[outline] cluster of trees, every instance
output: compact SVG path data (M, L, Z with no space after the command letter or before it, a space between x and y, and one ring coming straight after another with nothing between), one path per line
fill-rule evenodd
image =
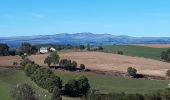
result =
M50 67L48 68L52 68L55 67L50 65L54 64L53 65L59 64L59 67L66 70L73 71L77 70L78 68L77 67L78 65L76 61L72 61L68 59L61 59L60 61L60 58L57 52L52 52L50 55L45 58L44 63L45 64L46 64ZM84 64L80 64L80 68L78 69L83 70L85 69L85 65Z
M94 90L89 93L88 98L87 100L170 100L170 89L165 89L167 90L159 91L154 93L146 94L133 94L119 93L103 94L98 93Z
M62 88L62 79L61 81L60 77L56 76L52 71L46 68L43 68L36 64L32 61L31 62L28 58L24 58L21 63L22 68L27 76L31 78L32 82L33 81L40 87L48 90L48 92L53 93L53 96L55 96L56 91L59 91L60 92Z
M79 97L85 96L86 97L90 88L90 84L88 82L88 78L87 78L84 76L80 76L76 78L68 81L65 85L64 88L64 93L65 95L74 97L81 96Z
M166 51L161 52L161 59L165 61L170 62L170 49L169 49Z
M31 61L26 57L22 60L21 64L22 68L27 76L31 78L31 80L35 82L38 86L47 90L48 90L48 92L52 93L52 100L60 100L61 96L59 95L76 96L87 96L87 94L90 88L90 85L87 78L85 76L81 76L74 79L68 81L63 87L62 82L62 81L59 77L54 74L52 70L46 68L42 68L42 67L36 64L32 61ZM55 55L54 59L56 57ZM60 99L55 99L58 98ZM25 98L24 100L26 100Z
M9 46L6 44L1 43L0 46L0 56L5 56L9 55Z
M123 51L117 51L117 54L123 55L124 54Z
M30 43L24 42L26 43L22 43L20 47L20 54L26 53L29 54L35 54L38 50L34 45L33 47Z

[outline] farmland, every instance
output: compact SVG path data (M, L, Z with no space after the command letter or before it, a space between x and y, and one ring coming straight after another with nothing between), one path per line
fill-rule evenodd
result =
M108 46L104 46L104 52L117 53L119 51L123 51L124 55L139 57L149 58L157 60L160 60L160 56L161 52L166 50L169 48L155 48L151 45L149 46L151 47L149 47L142 45L114 45L110 46L110 45ZM159 47L161 46L159 45L158 45Z
M169 69L170 69L170 63L168 63L156 60L143 58L137 57L132 57L123 55L119 55L110 53L96 52L69 52L65 53L59 53L61 59L64 58L65 58L77 61L79 65L80 64L82 63L86 65L86 68L103 71L117 71L126 72L127 68L129 67L133 67L137 69L139 73L152 75L161 76L165 76L166 71ZM42 55L35 55L29 56L29 58L42 66L48 66L44 64L43 65L45 57L49 56L47 55L49 54L44 54Z
M130 79L118 77L114 77L105 75L99 75L91 73L68 72L62 71L55 71L55 74L60 77L63 81L63 83L67 82L70 79L72 79L76 77L76 76L83 75L87 76L89 79L89 81L93 88L100 90L100 91L105 93L112 92L118 92L135 93L148 93L156 91L160 89L163 89L167 87L168 81L147 80L139 79L141 80ZM31 84L35 91L43 97L40 97L41 100L48 100L50 97L51 96L47 91L40 88L36 85L27 77L25 75L23 71L19 70L4 69L3 71L1 68L0 75L0 100L7 100L11 99L10 96L10 92L11 88L15 86L19 83L24 82ZM47 94L47 95L46 99L44 96L41 95L44 95Z

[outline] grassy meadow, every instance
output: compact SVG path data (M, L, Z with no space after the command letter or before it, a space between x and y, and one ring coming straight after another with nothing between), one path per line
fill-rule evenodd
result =
M151 80L135 79L129 79L120 77L116 77L105 75L99 75L91 73L70 72L60 71L55 71L55 74L61 78L63 80L63 84L67 82L67 81L76 77L80 75L84 75L88 77L92 88L95 89L99 90L104 93L120 92L133 93L148 93L153 92L158 90L167 88L168 81ZM0 71L0 100L10 100L10 90L19 83L26 82L30 84L38 95L42 95L38 98L40 98L40 100L50 100L51 94L50 94L45 90L41 88L36 85L25 75L23 71L19 70L2 70L4 71ZM65 98L64 96L64 100L67 100L66 96ZM46 95L47 95L47 97L43 96ZM69 99L71 99L70 97Z
M161 52L166 50L169 48L155 48L142 46L130 45L111 45L107 46L104 46L104 52L117 53L117 51L123 51L124 55L133 56L140 57L149 58L153 59L160 60Z

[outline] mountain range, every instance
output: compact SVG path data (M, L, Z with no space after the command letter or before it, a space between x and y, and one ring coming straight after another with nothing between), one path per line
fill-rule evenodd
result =
M15 48L19 47L20 44L24 42L28 42L32 44L44 44L48 43L57 44L65 44L78 45L83 44L98 45L102 45L119 44L169 44L170 42L170 37L135 37L123 35L118 35L120 36L104 33L106 34L96 34L88 32L84 32L82 33L75 33L73 34L63 33L51 35L44 35L26 36L8 37L0 37L0 43L5 43L9 45L10 47Z

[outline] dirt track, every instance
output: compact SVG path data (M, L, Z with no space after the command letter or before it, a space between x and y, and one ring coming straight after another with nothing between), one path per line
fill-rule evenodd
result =
M138 71L140 73L152 75L161 76L165 76L166 70L170 69L170 63L163 62L155 60L143 58L136 57L132 57L121 55L113 54L109 53L95 52L71 52L67 53L61 53L59 54L61 58L65 58L74 60L78 62L78 64L80 64L82 63L86 65L86 68L98 70L105 71L121 71L126 72L127 68L130 67L135 67ZM43 64L44 59L48 55L46 54L42 55L34 55L29 57L30 59L43 66L47 66Z

